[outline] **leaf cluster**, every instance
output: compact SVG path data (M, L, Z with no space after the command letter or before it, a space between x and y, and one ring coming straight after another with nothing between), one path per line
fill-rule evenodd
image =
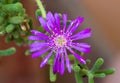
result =
M29 34L29 31L32 27L32 22L30 18L28 18L25 12L25 9L24 9L22 4L19 2L17 1L19 0L0 0L0 35L3 36L5 35L5 39L7 43L8 42L14 40L15 40L17 45L21 45L23 42L27 41L25 37L24 39L25 36Z
M78 77L75 77L79 79L80 78L88 77L88 83L94 83L94 78L103 78L108 75L113 74L115 71L116 70L112 68L104 69L100 69L100 68L104 62L105 61L101 58L98 58L90 70L88 67L89 63L90 65L90 60L87 60L87 64L85 65L79 63L75 63L73 66L73 68L74 72L78 75L75 75ZM77 79L78 82L76 83L83 83L83 82L79 82ZM83 79L79 80L81 81Z

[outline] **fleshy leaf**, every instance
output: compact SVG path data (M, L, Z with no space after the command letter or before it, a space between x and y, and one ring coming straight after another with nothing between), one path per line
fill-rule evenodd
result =
M17 50L13 47L10 48L5 50L0 50L0 56L8 56L14 54L16 51Z

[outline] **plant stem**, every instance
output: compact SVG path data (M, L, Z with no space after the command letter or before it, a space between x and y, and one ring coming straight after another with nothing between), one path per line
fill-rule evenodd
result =
M46 18L46 12L44 7L41 1L42 0L36 0L36 2L38 6L41 11L42 17L45 18Z
M79 72L75 72L75 75L76 83L83 83L82 77Z
M88 77L88 83L94 83L93 75L91 74L89 74Z
M83 83L82 76L80 75L80 71L75 72L74 70L75 76L76 83ZM78 62L74 57L74 63L77 64L78 64Z
M56 74L53 73L52 65L50 65L50 72L49 70L50 74L50 80L51 82L55 82L56 80Z

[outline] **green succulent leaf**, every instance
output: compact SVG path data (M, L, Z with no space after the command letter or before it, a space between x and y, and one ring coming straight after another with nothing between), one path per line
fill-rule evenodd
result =
M2 6L2 9L3 11L8 13L13 12L20 12L23 8L22 4L19 2L12 4L7 4Z
M39 9L37 9L35 13L36 15L37 20L39 18L37 17L43 15L41 14L41 10Z
M109 75L114 73L115 71L115 69L113 68L108 68L110 69L99 70L95 73L104 73L105 75Z
M94 74L94 77L99 78L103 78L107 75L105 73L101 73L99 74Z
M95 73L101 66L104 62L105 61L101 58L98 58L94 65L93 66L91 70L92 73Z
M14 54L16 51L17 50L13 47L10 48L5 50L0 50L0 56L8 56Z
M73 65L73 69L75 72L79 72L80 71L80 67L76 64Z
M8 19L9 23L16 24L21 24L24 20L24 18L20 16L13 16L15 17L11 17Z
M9 24L6 28L6 32L9 33L11 33L15 28L16 27L12 24Z
M25 53L26 56L29 56L31 53L28 49Z

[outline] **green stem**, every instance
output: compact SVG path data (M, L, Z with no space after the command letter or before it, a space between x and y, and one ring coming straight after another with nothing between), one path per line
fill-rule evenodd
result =
M75 71L75 75L76 83L83 83L82 76L80 74L80 69L79 71ZM78 64L78 62L74 57L74 60L75 64Z
M89 74L88 77L88 83L94 83L93 75L91 74Z
M41 13L44 19L45 17L46 19L46 12L44 7L41 1L42 0L36 0L36 2L38 6L41 11Z
M82 77L79 72L75 72L75 75L76 83L83 83Z
M53 73L52 65L50 65L50 80L51 82L55 82L56 80L56 74Z

